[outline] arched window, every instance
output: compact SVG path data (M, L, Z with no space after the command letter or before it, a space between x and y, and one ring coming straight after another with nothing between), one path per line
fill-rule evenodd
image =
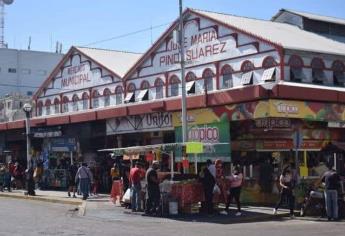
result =
M173 96L178 96L179 94L179 89L180 81L177 76L175 76L175 75L171 77L170 80L170 95Z
M202 76L204 80L204 86L207 92L208 91L213 91L214 88L213 83L214 74L211 69L207 69L203 72L203 76Z
M39 101L37 105L37 112L38 114L36 115L41 116L43 115L43 102L41 101Z
M54 101L54 114L58 114L60 111L60 100L57 98L55 98Z
M82 95L83 110L87 110L89 107L89 96L87 92L84 92Z
M269 56L267 57L263 60L262 67L265 69L271 68L277 66L278 64L272 56Z
M104 105L105 107L110 105L110 101L111 91L107 88L103 91L104 101Z
M49 99L47 99L45 103L46 115L50 115L51 113L51 100Z
M69 98L66 96L64 96L62 100L63 106L63 112L69 112Z
M304 67L303 61L300 57L296 55L292 55L290 58L288 63L290 67L290 81L293 82L302 82L302 81L304 78L305 77L303 73L303 65Z
M332 65L333 75L333 79L334 85L339 86L344 86L345 78L345 67L343 62L338 60L335 60Z
M159 99L163 98L164 94L163 95L164 83L162 80L163 79L157 78L155 82L156 94L155 98L158 99Z
M100 94L98 90L94 90L92 94L92 98L93 104L92 102L93 108L98 108L99 106L99 100Z
M150 86L148 80L147 82L146 80L142 82L141 85L141 90L148 89L149 89Z
M134 83L130 83L127 87L127 91L130 92L135 92L136 88L135 84Z
M196 75L192 72L188 72L185 79L186 81L186 90L187 94L195 94L196 92L196 86L195 84L197 79Z
M253 71L255 68L254 64L250 61L247 60L243 62L241 66L241 71L243 72L242 77L241 79L242 85L252 85L253 83Z
M241 71L245 73L248 72L253 71L255 68L254 64L250 61L246 60L248 61L244 61L241 66Z
M79 108L78 105L79 100L78 95L74 94L76 95L73 95L72 100L72 107L73 111L78 111Z
M311 62L313 83L318 84L323 84L323 80L325 79L324 68L325 68L323 60L319 58L313 58L312 62Z
M233 70L230 65L227 65L223 66L223 67L221 71L222 79L223 79L222 88L232 88L233 86L233 80L232 76Z
M192 72L188 72L186 76L186 82L195 81L197 79L196 75Z
M119 104L122 104L123 94L123 88L121 86L117 86L115 90L116 102L117 106Z

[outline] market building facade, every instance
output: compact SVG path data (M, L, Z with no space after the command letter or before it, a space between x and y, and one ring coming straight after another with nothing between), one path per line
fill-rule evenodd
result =
M229 143L228 148L212 149L199 160L204 162L207 158L220 159L226 163L241 164L248 180L250 195L256 201L266 201L265 191L271 193L277 191L276 185L272 185L272 176L279 173L284 166L295 161L296 152L298 153L301 175L306 177L315 176L324 168L325 157L320 152L330 141L340 147L344 147L345 95L344 83L345 44L277 20L267 21L197 10L187 9L184 13L184 41L186 64L186 81L189 133L189 140L211 143ZM177 19L162 35L145 54L131 59L114 55L105 55L94 49L72 48L35 96L36 114L32 121L32 126L47 127L62 126L63 138L78 137L74 150L86 153L85 147L90 149L146 145L160 143L177 142L181 140L181 75L179 61L179 46L174 40L174 32L178 27ZM0 124L1 131L23 128L24 121ZM343 158L340 154L335 161L341 171L344 165ZM124 61L133 62L123 66ZM182 160L177 156L176 161Z

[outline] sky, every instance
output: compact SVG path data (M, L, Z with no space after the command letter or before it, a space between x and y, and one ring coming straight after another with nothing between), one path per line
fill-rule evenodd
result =
M73 45L137 52L145 52L150 46L179 15L178 0L88 0L15 0L12 5L6 6L5 31L5 40L8 44L9 48L24 49L28 48L29 37L31 36L31 50L46 51L55 51L56 41L62 42L64 53ZM268 20L282 8L292 9L324 15L345 18L345 0L183 0L184 7L194 8Z

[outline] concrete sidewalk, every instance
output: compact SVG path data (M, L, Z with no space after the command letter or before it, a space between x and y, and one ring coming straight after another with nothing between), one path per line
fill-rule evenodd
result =
M35 190L36 194L36 196L28 196L24 194L26 190L12 190L12 192L0 192L0 197L14 198L28 200L41 201L53 203L68 204L78 206L82 205L83 201L79 195L77 198L68 197L67 192L65 191L55 191ZM107 195L101 194L103 195L91 196L90 195L90 200L93 199L102 198L106 197L109 198L109 195Z

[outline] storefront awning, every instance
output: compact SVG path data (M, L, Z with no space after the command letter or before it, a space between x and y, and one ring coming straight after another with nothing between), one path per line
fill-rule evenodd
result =
M134 92L131 92L127 93L127 94L124 101L126 103L134 102L135 98L135 93Z
M148 100L149 91L148 89L144 89L143 91L142 89L138 95L138 101L143 101Z
M262 77L262 80L266 82L271 81L275 81L276 75L276 68L274 67L272 68L271 68L264 70Z
M253 71L252 71L242 74L242 81L241 79L242 85L249 85L253 83Z

